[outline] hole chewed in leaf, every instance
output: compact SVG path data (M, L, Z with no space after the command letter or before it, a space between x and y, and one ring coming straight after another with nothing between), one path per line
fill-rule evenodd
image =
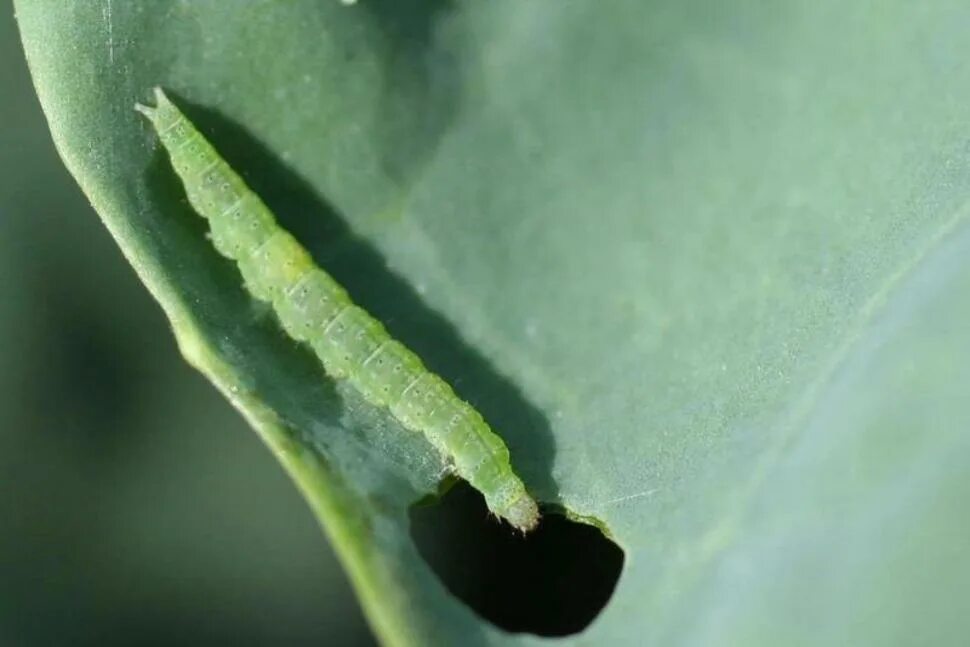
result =
M565 636L582 631L597 617L611 597L624 563L624 552L595 526L571 520L558 513L545 513L537 529L525 536L490 516L481 495L463 482L459 482L439 501L414 506L411 511L411 533L420 553L448 590L486 620L507 631L532 633L543 636Z

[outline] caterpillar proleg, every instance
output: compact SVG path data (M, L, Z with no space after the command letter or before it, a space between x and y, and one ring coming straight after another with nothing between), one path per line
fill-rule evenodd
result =
M150 120L183 183L192 208L209 222L212 241L219 253L237 262L246 287L255 298L271 304L284 330L295 339L310 345L331 377L348 380L372 405L388 407L394 417L407 429L422 433L451 465L454 472L482 493L490 510L523 532L535 528L539 518L538 506L511 467L507 447L472 406L460 399L443 379L428 371L417 355L389 335L382 324L352 302L346 291L326 272L316 265L304 247L275 221L275 217L161 89L155 87L156 107L136 104L136 109Z

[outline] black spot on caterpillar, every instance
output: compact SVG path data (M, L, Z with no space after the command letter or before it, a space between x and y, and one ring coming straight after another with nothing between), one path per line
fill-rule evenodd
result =
M459 398L444 380L427 370L419 357L389 335L382 324L353 302L345 290L315 262L291 234L279 226L273 214L159 87L155 89L156 107L136 104L136 109L150 120L182 181L193 209L208 221L215 249L238 264L246 287L255 298L271 304L284 330L293 338L312 347L328 374L337 379L347 379L371 404L388 407L394 417L407 429L422 433L451 465L454 472L482 493L490 510L523 532L535 528L539 518L538 506L511 467L507 446L473 407Z

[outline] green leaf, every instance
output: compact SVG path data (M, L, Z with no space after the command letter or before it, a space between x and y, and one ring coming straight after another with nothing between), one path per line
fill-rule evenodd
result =
M348 569L376 631L388 645L531 643L491 627L446 593L419 556L408 535L407 506L434 489L443 465L426 444L327 379L308 352L291 344L241 289L237 270L212 250L150 131L131 108L157 84L169 89L228 159L355 297L478 406L508 442L517 468L541 500L602 521L627 552L627 566L610 605L582 637L583 644L954 644L967 634L967 497L970 493L970 232L963 223L970 209L970 45L966 2L646 3L639 0L457 3L427 0L159 3L16 0L18 16L35 83L61 154L135 269L168 314L183 352L245 414L305 492Z

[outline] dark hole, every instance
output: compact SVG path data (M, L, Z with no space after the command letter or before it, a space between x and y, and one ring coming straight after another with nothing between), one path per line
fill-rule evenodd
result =
M411 511L411 533L420 553L449 590L485 619L509 632L527 632L543 636L564 636L583 631L602 610L612 595L623 565L624 553L595 526L569 520L561 514L546 513L536 530L524 537L490 515L480 494L461 481L438 503L414 506Z

